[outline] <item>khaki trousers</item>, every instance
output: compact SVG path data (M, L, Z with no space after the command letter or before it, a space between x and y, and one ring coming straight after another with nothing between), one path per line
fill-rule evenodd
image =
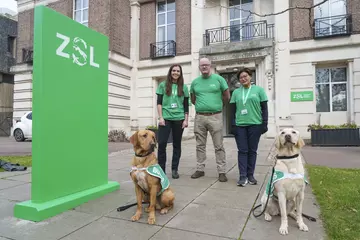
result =
M209 131L210 135L211 135L215 151L216 160L218 173L226 173L226 157L225 150L223 146L223 118L222 120L223 114L221 113L208 116L197 114L196 113L194 127L194 132L196 139L196 144L197 166L197 171L204 171L207 155L206 157L206 152L207 132Z

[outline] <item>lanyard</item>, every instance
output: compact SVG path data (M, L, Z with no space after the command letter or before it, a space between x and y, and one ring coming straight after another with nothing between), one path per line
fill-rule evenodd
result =
M176 83L174 88L172 85L172 98L175 99L177 95L177 86Z
M242 91L242 95L243 105L245 106L250 92L251 90L252 85L250 85L250 87L247 92L246 96L245 97L244 91L244 87L241 88L243 88Z

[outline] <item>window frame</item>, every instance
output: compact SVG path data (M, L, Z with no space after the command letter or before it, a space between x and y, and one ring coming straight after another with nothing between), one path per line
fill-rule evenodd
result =
M315 68L315 109L316 113L327 113L348 112L349 110L349 85L348 66L344 65L334 65L332 66L320 66ZM346 110L342 111L333 111L333 100L332 86L335 85L339 85L341 84L345 84L346 88ZM316 91L317 91L316 87L319 85L328 85L329 87L329 111L323 112L325 111L317 111L316 101L317 97ZM331 76L331 70L336 68L340 68L345 69L346 78L345 81L337 82L333 82ZM317 76L316 73L318 69L328 69L329 71L329 81L325 83L317 83L316 80Z
M339 16L345 16L348 14L347 3L348 5L348 0L340 0L346 2L345 5L345 12L342 14L338 15L334 15L332 6L333 2L340 1L338 0L330 0L314 8L314 14L313 12L314 21L318 20L317 19L327 18L329 18L325 20L325 19L323 21L327 22L329 26L329 34L316 36L317 37L324 37L338 35L332 31L334 31L333 21L339 21L332 18ZM325 6L325 4L328 10L325 16L316 16L317 10L318 9L323 6ZM344 18L345 22L345 26L344 24L345 29L345 33L348 31L347 18ZM319 3L323 1L321 0L313 0L313 3L314 5ZM318 30L316 26L317 24L314 25L314 31L316 32Z
M89 0L73 0L73 20L82 24L88 27L89 21ZM88 16L86 21L84 21L84 10L87 10L88 12ZM80 18L82 20L78 21L76 19L76 13L79 12L81 13ZM80 9L77 9L76 6L76 2L79 1L80 1ZM87 7L83 7L84 3L84 1L87 2Z
M176 0L174 0L175 8L174 10L167 10L168 0L156 0L156 42L165 42L172 41L168 39L168 26L170 25L174 25L175 27L175 33L174 40L176 43L176 37L177 39L176 32ZM161 27L165 27L165 33L164 31L165 39L166 40L159 40L159 28ZM158 10L158 3L161 2L165 2L166 10L163 12L159 13ZM170 12L174 12L175 14L175 19L174 23L168 23L168 13ZM165 24L160 25L158 24L158 20L159 14L165 14Z
M244 12L240 10L240 17L238 18L231 19L231 11L233 6L236 7L240 7L240 9L243 4L247 4L248 3L243 3L244 0L239 0L241 4L237 5L230 5L230 1L232 0L228 0L228 17L229 31L230 29L229 36L229 41L232 42L240 42L244 40L249 40L252 38L247 38L247 36L242 36L244 35L242 29L238 30L240 31L240 38L236 41L231 41L231 25L232 27L231 22L238 21L240 21L240 25L244 24L243 20L247 18L243 17L242 18L243 13ZM251 0L251 11L254 11L254 1L256 0ZM247 22L254 22L253 16L251 14ZM237 23L235 26L238 25ZM252 30L253 32L253 29Z

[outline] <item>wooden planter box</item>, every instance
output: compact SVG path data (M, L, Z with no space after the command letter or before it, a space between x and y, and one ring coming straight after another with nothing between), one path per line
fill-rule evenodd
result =
M346 128L342 129L323 129L311 130L311 145L314 146L360 146L360 139L359 128L354 129L352 128Z

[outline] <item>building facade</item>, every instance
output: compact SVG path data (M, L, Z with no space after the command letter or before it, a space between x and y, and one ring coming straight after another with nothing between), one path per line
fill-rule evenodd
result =
M4 14L0 14L0 136L9 136L11 132L13 108L14 77L14 75L10 72L10 68L15 64L16 40L17 36L17 22L8 16Z
M234 77L237 71L244 66L253 70L253 83L261 86L266 90L269 100L269 131L263 137L274 137L279 129L288 126L298 128L306 139L310 134L306 131L308 124L340 124L352 122L360 123L360 53L359 48L360 42L359 25L360 17L358 0L328 0L319 6L312 8L319 0L292 0L286 1L264 0L127 0L46 0L40 1L18 0L19 35L17 57L17 66L13 68L15 74L15 90L14 103L14 117L20 117L23 112L31 109L31 56L33 33L33 7L38 4L44 4L85 25L109 36L110 43L109 56L109 129L122 129L130 135L132 131L152 125L157 125L156 88L165 79L171 64L182 64L185 83L190 86L192 80L199 75L198 60L203 56L210 58L215 72L222 75L228 82L231 92L240 85ZM231 136L231 126L233 122L234 111L227 103L224 108L224 136ZM190 106L190 127L183 132L185 136L193 135L194 106ZM297 5L309 9L294 9Z

